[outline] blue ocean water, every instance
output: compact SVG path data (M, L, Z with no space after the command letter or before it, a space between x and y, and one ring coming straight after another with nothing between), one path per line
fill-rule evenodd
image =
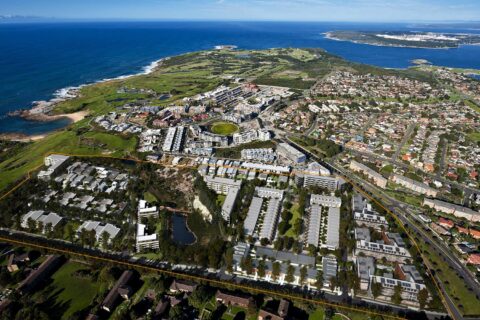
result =
M480 46L463 46L455 50L379 47L325 39L322 33L333 30L419 30L419 26L411 26L404 24L307 23L257 22L90 22L74 23L61 23L0 24L0 132L20 132L34 135L65 126L65 120L46 123L33 122L4 116L8 111L29 107L34 100L49 100L57 89L140 72L148 63L163 57L199 50L210 49L217 44L232 44L246 49L281 47L319 47L350 60L390 68L404 68L409 66L412 59L426 59L436 65L455 67L480 68ZM424 31L459 32L480 32L470 30L420 29Z

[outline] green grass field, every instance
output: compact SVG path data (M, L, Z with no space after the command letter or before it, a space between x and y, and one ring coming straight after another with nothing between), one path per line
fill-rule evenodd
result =
M293 205L290 211L292 213L292 217L289 223L291 226L287 231L285 234L285 235L290 237L297 238L297 236L294 232L294 225L296 220L301 218L300 216L300 212L298 211L299 207L299 204L297 203Z
M84 138L91 139L100 144L106 146L103 148L113 151L119 151L117 150L131 152L135 151L136 146L137 142L137 138L134 136L128 138L113 134L98 132L89 132L83 135Z
M98 284L88 279L79 278L73 275L74 272L83 269L89 269L84 265L73 262L68 262L59 269L52 277L53 281L51 291L51 297L55 297L55 304L64 305L67 307L61 319L70 319L72 314L89 306L95 297L99 288ZM48 306L53 308L56 306Z
M468 134L468 138L473 141L476 142L480 142L480 132L476 132Z
M144 200L145 200L150 203L157 201L157 198L150 192L145 192L144 195Z
M480 313L480 300L476 298L475 294L468 290L463 279L460 279L456 272L450 268L440 257L438 254L424 243L419 241L418 243L427 258L433 265L438 275L444 282L449 282L445 286L449 295L457 306L462 305L464 309L460 308L464 316L472 315L477 317Z
M236 124L228 122L218 121L220 122L216 122L211 125L211 132L216 134L223 135L231 135L239 130L239 128Z

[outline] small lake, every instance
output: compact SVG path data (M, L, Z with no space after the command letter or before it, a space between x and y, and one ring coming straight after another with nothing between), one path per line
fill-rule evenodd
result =
M196 240L195 235L188 229L186 216L178 214L172 214L171 218L172 220L172 240L178 244L184 245L188 245L193 244Z

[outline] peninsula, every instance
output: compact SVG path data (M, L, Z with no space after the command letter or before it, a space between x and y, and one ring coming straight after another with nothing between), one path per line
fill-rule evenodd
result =
M473 34L453 33L414 32L394 31L376 32L370 31L366 32L358 31L349 31L344 30L340 31L331 31L325 33L326 38L343 41L380 46L405 47L420 48L455 48L461 45L476 45L480 44L480 35Z

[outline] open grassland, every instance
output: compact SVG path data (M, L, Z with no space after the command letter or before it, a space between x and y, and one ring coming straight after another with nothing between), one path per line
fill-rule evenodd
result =
M73 314L78 311L83 310L91 304L97 294L99 287L97 283L87 277L83 278L76 275L74 273L83 269L88 269L88 267L78 263L72 262L68 262L59 269L52 277L53 283L45 289L49 291L49 301L53 301L53 304L47 307L52 309L52 318L56 314L56 310L62 310L63 311L62 319L71 319Z
M480 300L476 298L475 293L469 290L466 286L464 280L459 277L457 273L444 262L439 255L423 242L418 242L423 253L433 266L437 274L444 282L449 295L457 306L464 316L476 316L480 315Z
M239 130L239 128L236 124L228 122L216 122L212 124L211 128L211 132L216 134L223 135L231 135Z

